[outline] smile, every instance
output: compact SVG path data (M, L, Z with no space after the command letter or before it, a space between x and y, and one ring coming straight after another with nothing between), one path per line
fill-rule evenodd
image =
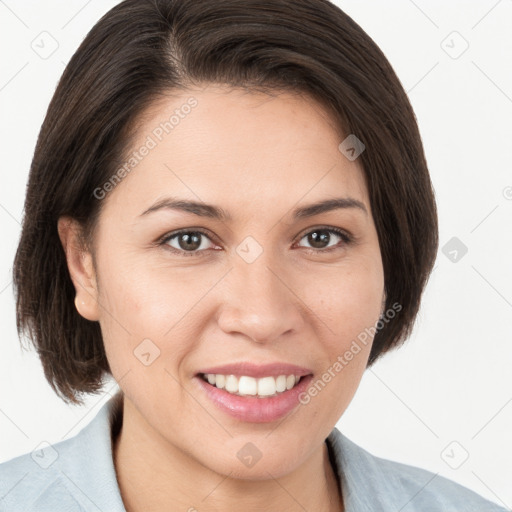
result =
M222 389L233 395L244 396L255 396L261 398L275 396L293 388L299 383L301 376L291 374L289 375L269 376L258 378L243 375L239 377L234 375L214 374L201 374L202 379L219 389Z

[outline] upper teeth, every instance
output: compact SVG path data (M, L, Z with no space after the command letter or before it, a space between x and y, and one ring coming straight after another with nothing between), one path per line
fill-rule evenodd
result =
M291 389L300 381L300 376L294 375L281 375L277 377L270 376L257 379L249 376L243 376L237 377L234 375L210 374L204 374L203 378L216 387L227 391L232 394L260 396L262 397L275 395L277 393Z

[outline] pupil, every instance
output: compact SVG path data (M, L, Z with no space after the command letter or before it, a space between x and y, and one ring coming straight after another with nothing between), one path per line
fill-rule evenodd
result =
M196 234L189 235L191 234L183 234L180 238L180 245L181 245L183 249L188 249L192 250L197 249L200 245L200 235Z
M318 231L312 232L309 237L309 242L312 246L316 248L321 248L325 246L321 244L323 244L328 243L330 235L326 231L322 231Z

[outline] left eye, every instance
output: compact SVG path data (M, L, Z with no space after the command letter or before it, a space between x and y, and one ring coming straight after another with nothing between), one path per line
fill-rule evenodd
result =
M319 252L327 252L336 247L336 245L326 246L323 244L330 242L333 233L337 237L342 239L343 243L342 245L347 245L352 241L349 235L342 231L334 228L317 228L305 234L301 239L307 238L308 242L313 245L312 249ZM322 250L327 247L328 251Z

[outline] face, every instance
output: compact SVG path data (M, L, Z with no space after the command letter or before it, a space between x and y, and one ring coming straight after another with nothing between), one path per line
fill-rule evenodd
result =
M91 293L82 293L84 317L99 320L111 369L124 393L128 408L160 446L179 450L198 463L221 474L253 479L284 475L300 465L320 447L352 399L365 369L372 342L362 345L350 361L344 356L360 333L377 323L384 295L384 279L380 250L362 169L357 159L351 162L337 149L343 138L324 109L310 99L284 92L274 96L210 86L166 98L146 112L139 126L133 150L145 155L106 197L95 237L95 278ZM295 213L298 209L333 199L348 199L339 208ZM241 449L257 451L262 457L252 468L240 463L238 455ZM244 376L239 379L217 377L214 385L206 382L208 374ZM284 379L278 375L302 376L293 389L282 391L283 382L295 385L295 377ZM172 206L171 201L197 202L202 208ZM276 394L271 397L234 395L236 388L241 393ZM172 129L166 123L176 111Z

